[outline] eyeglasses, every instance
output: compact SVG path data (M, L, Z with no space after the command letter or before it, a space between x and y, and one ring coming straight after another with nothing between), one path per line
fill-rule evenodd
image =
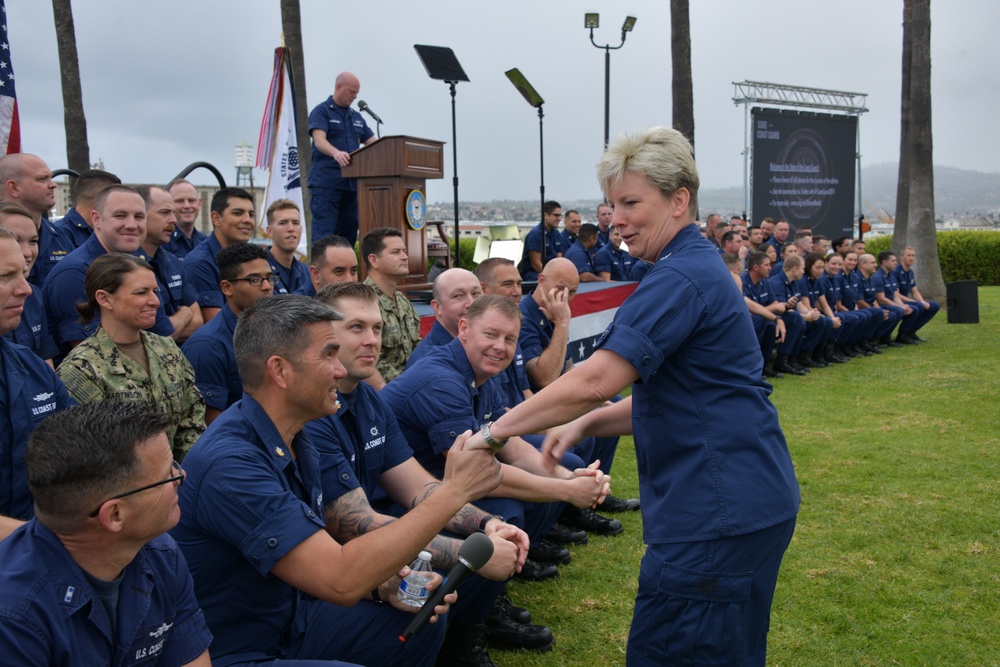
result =
M119 499L147 490L163 485L177 482L178 488L183 485L185 474L178 462L174 460L171 465L175 474L166 479L125 492L112 497L102 502L100 506L89 515L92 519L98 515L101 508L107 501Z
M245 281L254 287L258 287L262 285L263 281L269 282L272 286L277 284L281 280L278 276L271 274L272 275L263 276L255 275L243 278L238 278L230 279L229 282L236 282Z

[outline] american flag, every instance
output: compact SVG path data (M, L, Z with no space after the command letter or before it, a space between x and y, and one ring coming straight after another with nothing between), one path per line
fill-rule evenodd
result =
M15 90L15 79L10 56L6 13L4 0L0 0L0 156L13 153L19 153L21 149L20 127Z

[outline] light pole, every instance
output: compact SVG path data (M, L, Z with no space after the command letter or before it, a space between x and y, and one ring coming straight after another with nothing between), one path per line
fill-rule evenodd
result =
M627 16L621 28L621 43L615 47L609 44L599 45L594 40L594 29L599 27L599 13L585 13L585 28L589 29L591 43L597 48L605 50L605 95L604 118L604 147L608 147L609 139L609 118L610 96L610 50L620 49L624 45L628 32L632 31L637 17Z

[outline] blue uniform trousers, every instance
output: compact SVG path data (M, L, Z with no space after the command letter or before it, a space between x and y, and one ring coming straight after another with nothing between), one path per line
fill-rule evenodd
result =
M940 304L928 300L929 308L925 308L921 302L914 301L912 302L905 302L916 312L916 321L912 329L909 333L914 334L935 316L940 309Z
M358 240L358 215L357 192L353 190L337 188L310 187L310 208L312 215L312 222L310 242L331 234L340 235L353 245Z
M778 353L784 355L791 357L797 356L803 343L803 336L805 329L805 323L802 317L797 311L792 310L780 315L786 326L786 334L784 342L778 346Z
M776 336L776 322L770 321L759 315L751 314L751 318L765 365L768 363L775 344Z
M890 312L891 315L895 317L899 325L898 334L910 334L914 329L914 325L917 321L916 316L918 311L914 310L908 315L904 315L903 309L897 306L884 304L880 307L886 311Z
M794 531L795 522L795 518L748 534L705 541L649 545L641 563L639 586L627 649L626 664L630 667L649 667L665 665L742 665L746 667L764 667L771 605L780 563Z

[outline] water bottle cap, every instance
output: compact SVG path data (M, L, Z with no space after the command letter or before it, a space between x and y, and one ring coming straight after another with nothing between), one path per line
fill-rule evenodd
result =
M418 559L428 562L432 561L432 554L427 551L421 551L418 555Z

